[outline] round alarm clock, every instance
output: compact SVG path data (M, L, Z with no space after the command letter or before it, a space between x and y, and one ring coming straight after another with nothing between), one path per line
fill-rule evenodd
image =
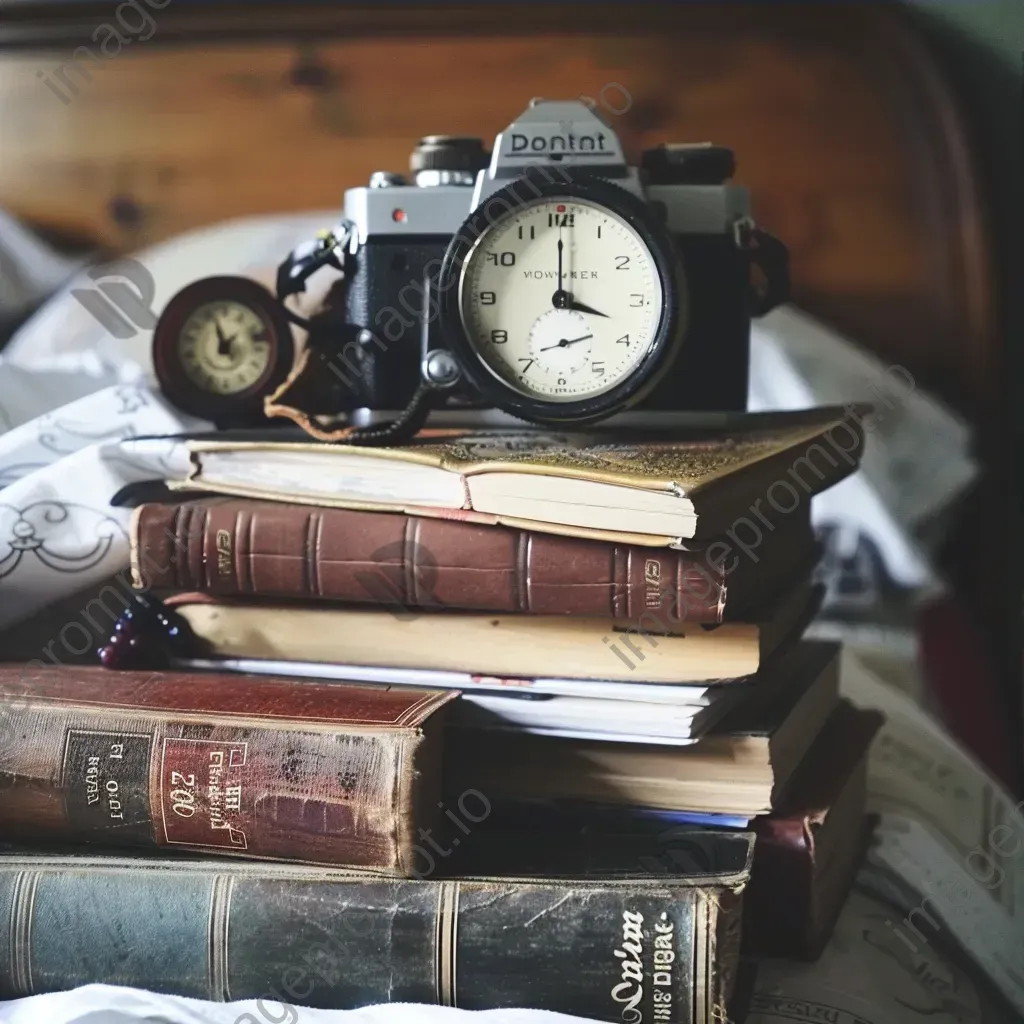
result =
M446 339L468 379L490 403L535 422L585 422L631 406L650 392L678 354L690 306L674 241L649 206L621 188L597 179L554 180L538 177L529 179L530 200L523 202L524 185L518 181L492 195L467 221L448 248L442 269L441 315Z
M179 409L223 427L253 425L263 419L264 399L281 385L294 365L294 344L287 315L270 291L252 279L233 276L217 276L198 280L179 291L169 302L154 328L152 355L156 375L165 397Z

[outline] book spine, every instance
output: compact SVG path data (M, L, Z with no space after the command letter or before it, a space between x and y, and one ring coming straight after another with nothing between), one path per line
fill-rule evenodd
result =
M726 595L724 569L694 552L650 548L404 515L240 501L140 506L132 524L132 563L136 586L164 591L199 592L225 597L258 596L271 598L329 600L388 605L398 610L454 608L468 610L611 617L621 622L638 622L646 612L666 614L680 622L717 623L723 620Z
M284 1007L353 1008L383 1002L433 1003L470 1009L528 1007L629 1024L707 1024L725 1019L726 981L733 976L735 949L719 943L724 915L735 914L740 897L716 884L700 888L684 881L636 883L397 880L301 875L290 877L252 865L226 873L163 861L77 864L73 858L18 858L17 865L0 865L0 998L13 998L100 982L219 1001L259 998L274 1004L275 1020L298 1020L281 1014Z
M415 827L436 824L440 774L436 735L416 729L319 728L314 722L285 727L255 719L230 720L204 713L182 714L117 707L84 707L25 699L7 707L7 731L21 739L0 752L0 834L50 841L68 841L345 865L406 875L415 871Z

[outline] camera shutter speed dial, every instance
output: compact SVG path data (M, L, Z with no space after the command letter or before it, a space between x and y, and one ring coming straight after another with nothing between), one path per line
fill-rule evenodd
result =
M538 180L527 175L492 196L467 220L449 248L442 271L442 315L445 335L470 381L496 406L544 422L595 420L630 406L652 388L675 354L685 313L681 271L672 240L643 203L616 186L598 180Z

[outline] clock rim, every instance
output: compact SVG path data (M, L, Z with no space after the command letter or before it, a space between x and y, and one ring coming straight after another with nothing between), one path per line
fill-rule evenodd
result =
M219 424L243 425L262 419L264 412L264 397L272 392L285 380L294 363L295 343L287 316L269 289L251 278L229 275L216 275L194 281L180 289L165 306L154 329L152 341L152 359L157 380L165 397L182 412ZM183 326L200 306L219 301L247 306L270 329L271 350L266 369L257 380L241 391L228 395L203 390L182 368L177 348Z
M512 414L541 423L577 423L599 420L633 406L651 392L678 354L685 331L688 300L685 275L674 240L651 207L614 183L591 174L553 170L559 179L533 168L492 194L470 214L453 237L445 253L439 277L439 318L443 339L456 357L466 378L489 403ZM650 251L662 288L662 312L647 353L624 380L602 393L571 401L558 401L524 394L496 376L469 337L464 321L462 297L466 258L497 226L526 208L559 198L588 201L610 209L635 231ZM508 208L497 219L486 211L496 200ZM532 192L525 201L521 194L524 178Z

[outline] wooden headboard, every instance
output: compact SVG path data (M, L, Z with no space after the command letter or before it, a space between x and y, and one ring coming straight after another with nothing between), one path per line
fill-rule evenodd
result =
M955 102L931 56L894 6L878 4L478 4L194 4L178 0L153 13L153 38L129 37L115 56L79 59L90 80L65 70L75 96L57 73L79 43L97 50L96 32L113 18L113 4L8 6L0 37L0 204L29 221L127 250L218 219L257 212L339 207L343 191L379 168L405 171L411 146L423 134L438 132L492 137L535 96L604 98L616 131L633 151L660 141L716 141L736 149L739 180L752 187L757 217L791 246L795 302L897 364L979 426L983 454L997 473L1001 365L984 206L972 166L970 143ZM980 620L998 621L990 572L1000 548L999 515L965 526L954 568Z
M898 363L968 413L984 414L991 384L994 335L984 221L963 127L935 65L895 10L879 5L555 5L403 6L214 5L211 13L172 3L153 14L153 38L113 44L107 59L93 40L113 17L108 4L60 19L7 21L0 40L23 48L0 62L0 204L31 221L127 249L226 217L256 212L336 207L344 190L380 167L403 171L417 137L434 131L492 137L534 96L603 98L616 130L634 150L661 141L718 141L737 150L739 180L753 188L756 215L792 247L796 302ZM80 42L98 56L70 60Z

